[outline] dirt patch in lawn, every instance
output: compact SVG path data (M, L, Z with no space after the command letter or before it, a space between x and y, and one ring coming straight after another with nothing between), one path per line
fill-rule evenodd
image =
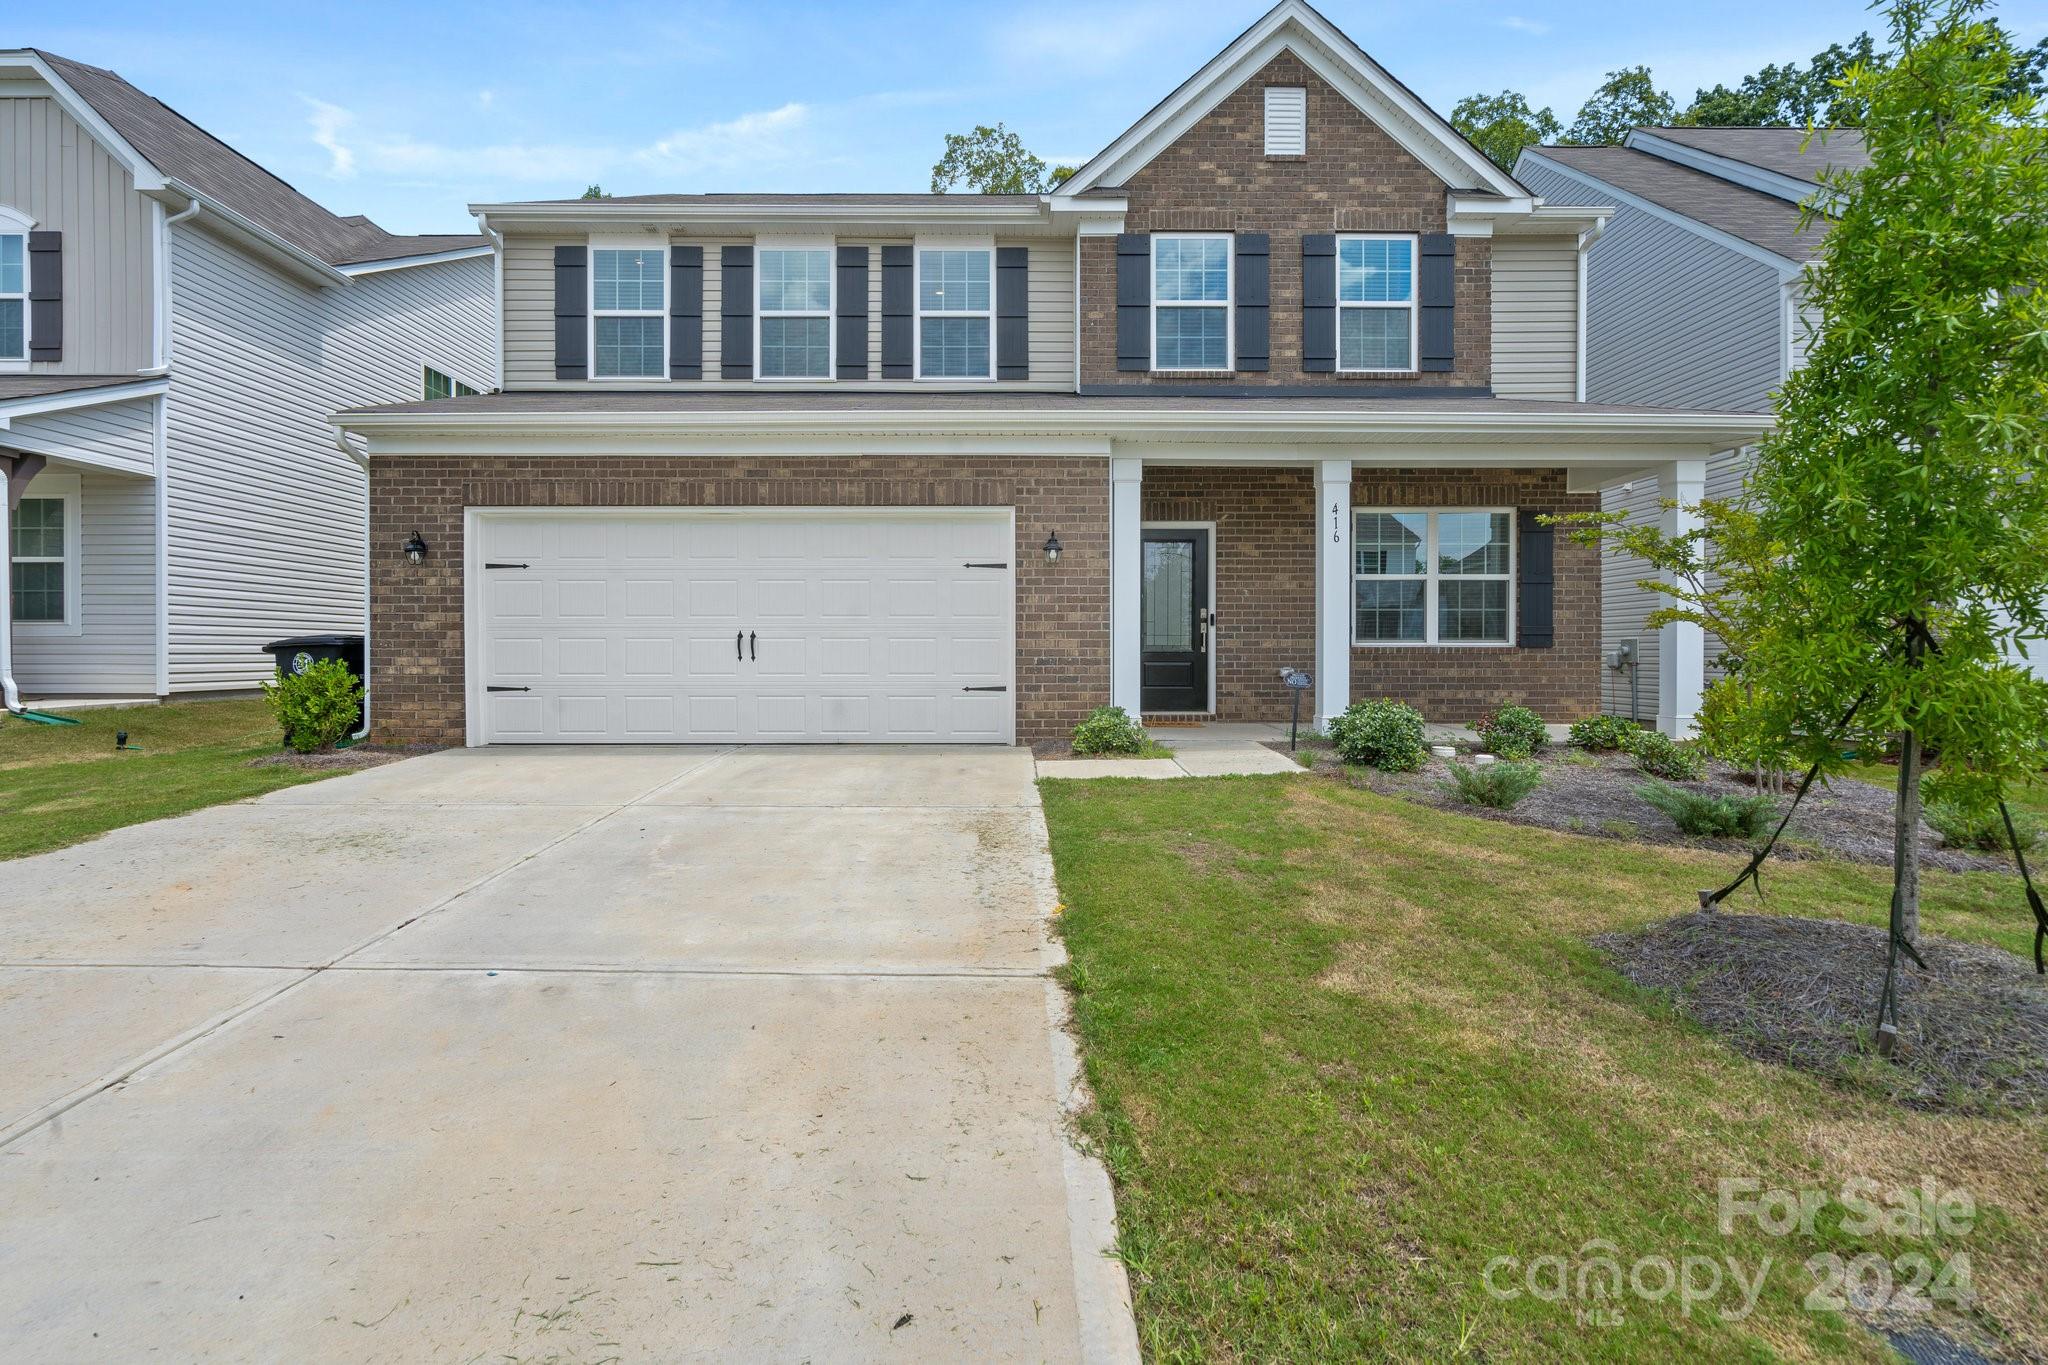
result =
M348 749L325 751L304 754L288 751L249 760L250 767L281 766L310 771L349 771L370 768L435 751L434 746L384 747L357 746Z
M1693 913L1636 932L1603 934L1594 939L1631 981L1668 994L1678 1009L1749 1056L1814 1072L1882 1093L1913 1108L2048 1114L2048 986L2023 959L1995 948L1924 937L1919 945L1926 969L1903 962L1899 979L1900 1054L1888 1063L1870 1045L1883 981L1887 936L1882 929L1834 921L1788 917Z
M1468 755L1452 760L1431 756L1416 773L1394 773L1342 764L1326 744L1313 749L1313 771L1358 787L1480 817L1577 834L1680 847L1725 850L1742 848L1743 840L1687 836L1664 814L1638 795L1638 788L1651 781L1626 755L1552 746L1536 758L1544 782L1511 810L1497 810L1459 802L1451 788L1449 764L1472 762ZM1773 853L1778 858L1801 859L1825 856L1876 865L1892 862L1893 792L1859 779L1842 778L1829 785L1814 785ZM2013 871L2010 857L1944 847L1938 835L1923 823L1920 829L1921 864L1953 871ZM1746 776L1725 765L1713 762L1704 781L1672 784L1686 789L1742 797L1756 793ZM1781 811L1791 800L1789 793L1779 799Z

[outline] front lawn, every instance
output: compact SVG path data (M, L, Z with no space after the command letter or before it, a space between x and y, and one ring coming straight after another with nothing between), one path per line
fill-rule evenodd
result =
M332 774L285 765L250 766L249 760L281 751L279 731L261 698L172 702L155 706L82 709L68 713L82 722L79 726L40 726L8 717L0 725L0 860L69 846L118 827L174 815L303 783ZM116 734L124 729L139 751L116 752Z
M1622 978L1587 938L1685 913L1736 865L1737 854L1642 846L1486 821L1330 783L1278 778L1041 783L1062 895L1077 1027L1099 1108L1089 1122L1116 1179L1122 1242L1146 1352L1154 1359L1886 1359L1883 1340L1843 1313L1807 1309L1812 1255L1968 1256L1975 1311L1941 1310L1948 1331L2012 1349L2048 1350L2048 1122L1925 1113L1739 1055ZM1843 1204L1830 1198L1810 1231L1768 1236L1752 1218L1718 1229L1717 1180L1838 1194L1850 1178L1968 1190L1979 1212L1966 1232L1849 1236ZM2010 874L1927 872L1926 930L2019 953L2030 951L2032 925ZM1882 923L1888 885L1884 869L1817 860L1771 868L1766 910ZM1721 1284L1709 1295L1582 1297L1609 1258L1660 1288L1656 1257L1686 1267L1704 1284L1710 1257ZM1763 1285L1747 1315L1728 1262ZM1542 1289L1567 1269L1565 1297L1531 1291L1534 1266Z

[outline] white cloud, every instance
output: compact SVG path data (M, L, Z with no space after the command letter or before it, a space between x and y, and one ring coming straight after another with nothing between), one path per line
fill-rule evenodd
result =
M475 97L475 104L478 109L484 111L490 110L494 107L496 96L493 90L487 88L479 91Z
M1535 36L1547 35L1551 30L1551 24L1519 16L1507 16L1498 21L1501 27Z
M791 102L773 110L745 114L731 120L677 130L632 154L634 160L664 169L685 172L713 168L735 168L788 159L797 149L794 140L808 122L810 111L805 104Z
M346 109L309 97L303 97L311 110L312 141L329 153L330 161L329 173L340 178L352 176L355 168L355 153L340 140L342 131L354 121L354 115Z

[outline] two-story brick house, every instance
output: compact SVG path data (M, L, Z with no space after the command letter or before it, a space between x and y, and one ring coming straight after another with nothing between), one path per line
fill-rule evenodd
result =
M1561 722L1599 709L1600 565L1540 518L1597 507L1601 487L1637 478L1697 483L1709 452L1755 436L1757 416L1583 403L1583 253L1611 209L1542 200L1497 168L1308 5L1284 0L1050 195L685 195L476 206L502 253L502 393L353 411L336 418L372 470L372 729L382 739L480 743L570 741L1022 742L1063 736L1092 705L1236 720L1285 716L1284 667L1311 671L1318 717L1357 697L1396 696L1454 723L1512 699Z

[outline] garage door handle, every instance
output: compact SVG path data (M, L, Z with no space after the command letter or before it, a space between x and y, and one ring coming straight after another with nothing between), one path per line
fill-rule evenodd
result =
M1008 686L999 685L995 686L964 686L961 690L965 692L1007 692Z
M757 661L758 657L756 642L756 637L754 632L748 632L748 644L750 661Z
M1007 562L966 562L962 567L973 568L996 569L1006 569L1010 567Z
M526 563L498 562L486 562L484 566L487 569L525 569L530 566Z
M511 686L487 685L486 691L492 693L529 692L531 687L523 686Z

